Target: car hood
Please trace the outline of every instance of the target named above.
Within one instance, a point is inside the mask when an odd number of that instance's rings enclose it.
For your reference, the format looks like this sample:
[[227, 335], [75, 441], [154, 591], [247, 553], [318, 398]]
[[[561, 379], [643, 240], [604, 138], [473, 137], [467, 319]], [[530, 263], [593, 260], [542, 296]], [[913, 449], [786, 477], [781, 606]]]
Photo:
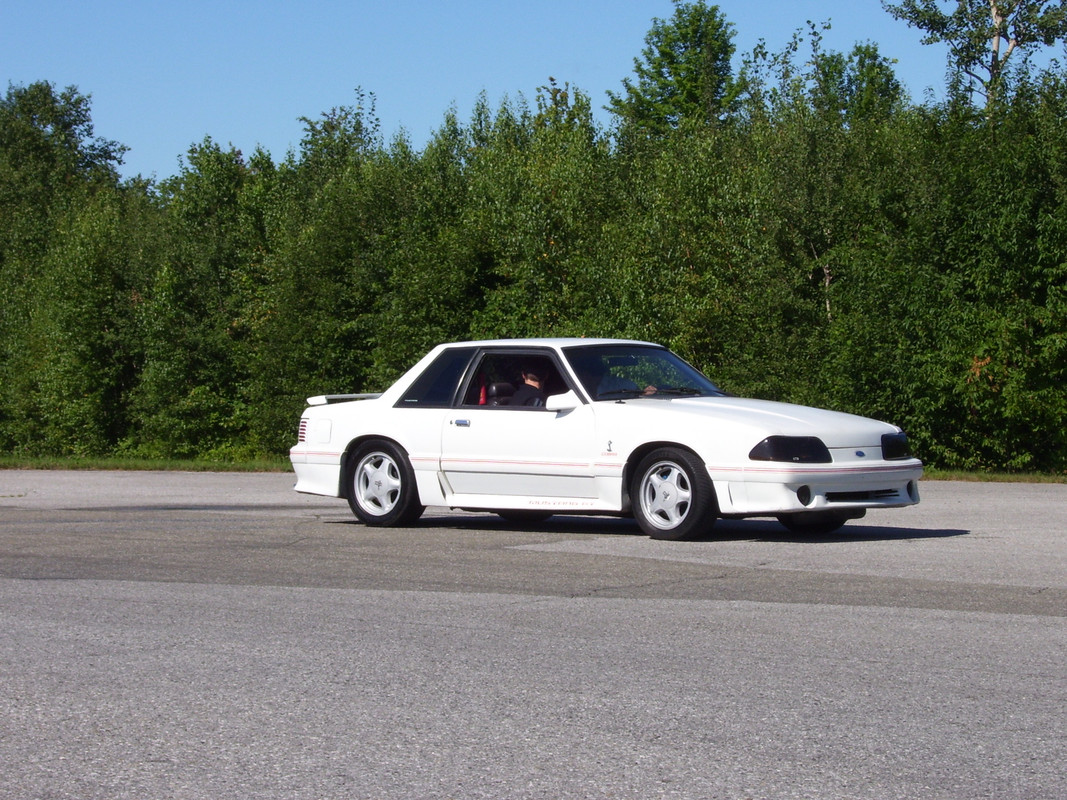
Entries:
[[896, 432], [900, 429], [890, 424], [847, 413], [779, 402], [733, 397], [694, 397], [663, 400], [658, 398], [640, 398], [625, 402], [631, 412], [652, 417], [664, 414], [690, 419], [691, 424], [699, 426], [701, 420], [727, 426], [733, 429], [747, 428], [757, 440], [773, 435], [818, 436], [829, 448], [877, 444], [882, 434]]

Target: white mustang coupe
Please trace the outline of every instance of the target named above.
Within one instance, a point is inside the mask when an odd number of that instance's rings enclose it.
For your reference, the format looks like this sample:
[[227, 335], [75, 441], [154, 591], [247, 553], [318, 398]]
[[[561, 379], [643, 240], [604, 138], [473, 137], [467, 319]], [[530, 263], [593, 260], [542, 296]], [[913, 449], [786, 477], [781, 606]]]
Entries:
[[794, 532], [827, 533], [873, 509], [917, 504], [922, 462], [910, 456], [906, 435], [893, 425], [843, 413], [730, 396], [666, 347], [635, 341], [572, 338], [464, 342], [437, 346], [383, 394], [314, 396], [300, 419], [298, 443], [290, 450], [299, 492], [346, 498], [356, 516], [368, 526], [408, 525], [429, 505], [494, 512], [512, 521], [538, 521], [558, 513], [633, 515], [647, 535], [665, 540], [703, 535], [717, 518], [773, 516]]

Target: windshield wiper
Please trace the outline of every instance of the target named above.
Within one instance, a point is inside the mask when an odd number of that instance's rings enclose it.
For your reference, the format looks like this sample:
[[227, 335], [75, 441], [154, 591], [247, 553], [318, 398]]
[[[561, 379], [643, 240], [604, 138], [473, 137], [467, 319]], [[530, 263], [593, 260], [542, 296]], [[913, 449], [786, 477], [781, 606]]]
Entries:
[[656, 394], [663, 394], [685, 396], [703, 395], [703, 390], [692, 387], [667, 387], [665, 388], [658, 388]]
[[597, 399], [622, 398], [631, 398], [641, 396], [644, 394], [643, 390], [632, 388], [622, 388], [603, 391], [597, 393]]

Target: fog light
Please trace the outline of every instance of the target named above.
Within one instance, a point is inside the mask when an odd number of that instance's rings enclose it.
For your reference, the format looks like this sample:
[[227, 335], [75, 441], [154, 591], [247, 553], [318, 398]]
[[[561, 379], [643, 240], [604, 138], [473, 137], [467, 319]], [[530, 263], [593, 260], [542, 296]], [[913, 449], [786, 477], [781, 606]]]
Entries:
[[810, 504], [812, 497], [810, 487], [806, 485], [799, 487], [796, 493], [798, 499], [802, 505], [807, 506]]

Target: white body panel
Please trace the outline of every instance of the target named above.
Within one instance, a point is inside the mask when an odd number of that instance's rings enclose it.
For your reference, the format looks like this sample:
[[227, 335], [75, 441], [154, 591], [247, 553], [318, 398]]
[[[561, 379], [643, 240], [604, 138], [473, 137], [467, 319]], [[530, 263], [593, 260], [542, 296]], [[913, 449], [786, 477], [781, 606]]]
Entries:
[[[764, 516], [830, 508], [855, 509], [912, 505], [918, 501], [917, 483], [923, 466], [916, 458], [882, 459], [881, 436], [900, 432], [898, 427], [853, 415], [781, 403], [724, 396], [684, 397], [634, 397], [593, 402], [566, 361], [566, 347], [597, 345], [603, 340], [522, 340], [465, 344], [461, 346], [501, 350], [537, 347], [555, 355], [578, 403], [572, 408], [557, 410], [461, 405], [458, 401], [451, 407], [410, 407], [401, 402], [407, 390], [446, 346], [438, 346], [382, 395], [337, 403], [323, 396], [305, 411], [301, 421], [302, 439], [290, 452], [300, 492], [345, 497], [344, 459], [353, 444], [370, 437], [391, 440], [404, 449], [414, 470], [421, 504], [473, 509], [533, 509], [580, 512], [626, 512], [629, 480], [636, 456], [654, 446], [677, 446], [693, 451], [706, 466], [714, 485], [719, 511], [723, 516]], [[752, 460], [748, 455], [759, 442], [770, 436], [817, 437], [828, 447], [833, 462], [798, 464]], [[807, 504], [797, 497], [801, 486], [811, 492]]]
[[454, 493], [466, 496], [496, 496], [568, 499], [597, 497], [591, 458], [594, 426], [591, 406], [583, 405], [567, 413], [499, 408], [462, 408], [445, 415], [442, 436], [441, 470], [446, 484]]

